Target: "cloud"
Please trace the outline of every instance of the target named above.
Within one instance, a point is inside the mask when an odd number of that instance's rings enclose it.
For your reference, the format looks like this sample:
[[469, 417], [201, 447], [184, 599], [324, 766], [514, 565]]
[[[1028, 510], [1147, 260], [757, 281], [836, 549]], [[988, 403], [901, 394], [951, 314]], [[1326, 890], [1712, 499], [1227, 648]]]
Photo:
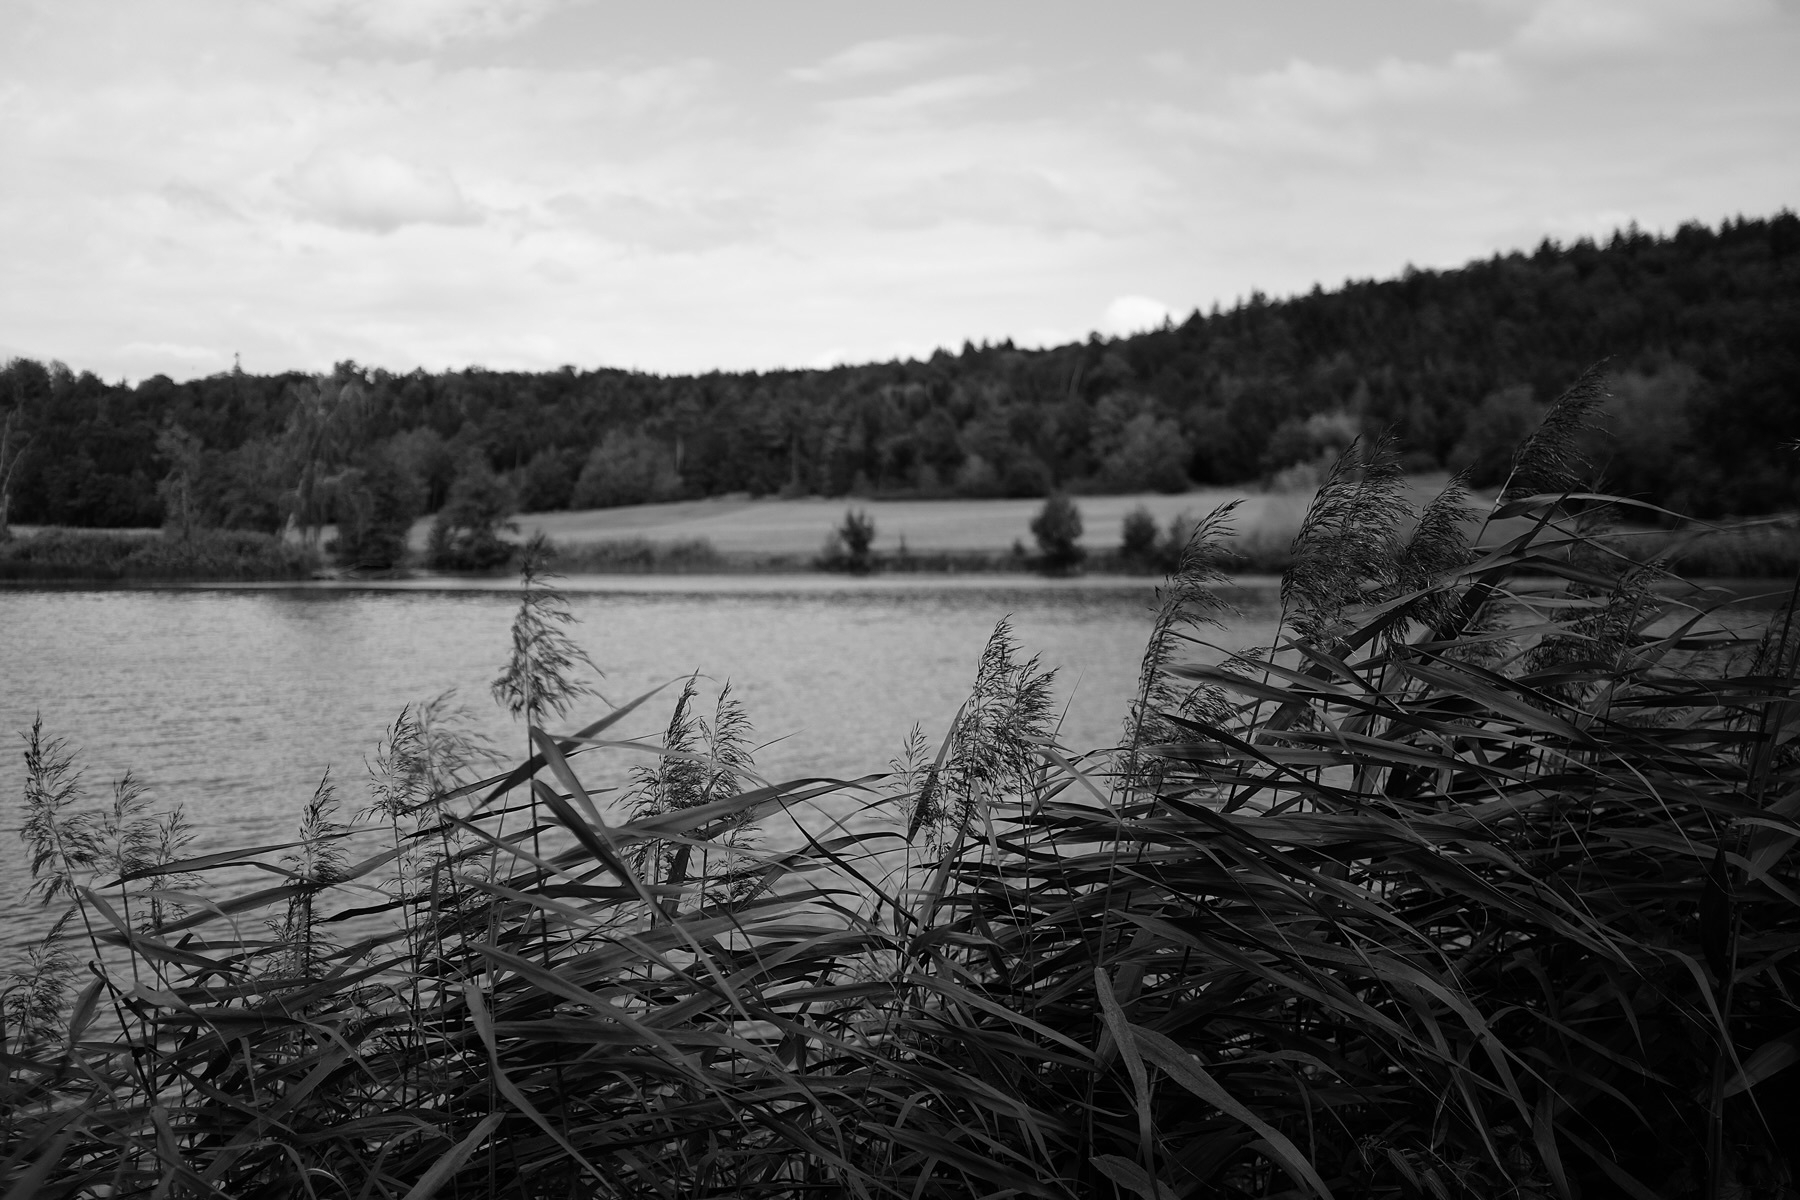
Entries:
[[1496, 97], [1506, 94], [1509, 82], [1502, 61], [1496, 53], [1465, 51], [1456, 53], [1441, 65], [1385, 57], [1367, 70], [1357, 71], [1316, 64], [1300, 57], [1292, 59], [1281, 69], [1234, 80], [1230, 89], [1235, 99], [1254, 110], [1308, 111], [1326, 113], [1348, 113], [1390, 103], [1411, 104], [1462, 96]]
[[906, 71], [935, 60], [967, 44], [965, 39], [944, 35], [920, 35], [859, 42], [811, 66], [794, 68], [787, 72], [788, 77], [799, 82], [814, 84], [829, 84]]
[[245, 219], [244, 214], [210, 189], [179, 182], [171, 182], [160, 189], [160, 196], [174, 208], [185, 211], [203, 220], [213, 220], [239, 222]]
[[[1095, 27], [1047, 9], [1029, 32], [974, 10], [941, 28], [971, 39], [863, 38], [895, 30], [866, 15], [832, 17], [819, 64], [799, 62], [766, 13], [746, 5], [709, 6], [703, 47], [685, 9], [466, 0], [351, 6], [343, 0], [168, 0], [157, 5], [0, 0], [15, 20], [0, 43], [0, 246], [13, 287], [0, 289], [0, 328], [9, 342], [111, 374], [214, 372], [238, 349], [257, 368], [325, 367], [345, 357], [392, 366], [626, 364], [666, 370], [793, 364], [833, 348], [855, 359], [976, 339], [1052, 342], [1155, 323], [1174, 309], [1436, 264], [1598, 231], [1625, 212], [1651, 228], [1793, 203], [1800, 159], [1788, 152], [1799, 95], [1800, 20], [1757, 21], [1749, 0], [1639, 0], [1641, 22], [1607, 25], [1620, 6], [1592, 0], [1467, 0], [1421, 21], [1396, 13], [1346, 14], [1319, 0], [1306, 27], [1255, 9], [1168, 6], [1165, 21]], [[1593, 70], [1564, 70], [1532, 39], [1569, 45], [1661, 38], [1657, 52], [1615, 51]]]
[[121, 347], [121, 352], [129, 356], [171, 360], [183, 367], [191, 369], [204, 367], [209, 364], [222, 365], [230, 356], [213, 348], [176, 343], [135, 341]]
[[545, 205], [549, 212], [613, 243], [660, 253], [700, 252], [759, 237], [766, 217], [763, 206], [746, 198], [726, 195], [655, 199], [636, 193], [617, 192], [597, 195], [559, 194]]
[[315, 221], [340, 228], [386, 234], [410, 224], [467, 225], [479, 222], [480, 214], [464, 197], [452, 175], [443, 168], [421, 167], [381, 153], [319, 152], [307, 159], [283, 180], [287, 191], [301, 204], [303, 215]]
[[888, 121], [914, 118], [941, 110], [1019, 91], [1030, 84], [1033, 74], [1023, 67], [942, 77], [908, 85], [888, 92], [833, 101], [821, 106], [835, 116], [854, 121]]
[[1770, 0], [1544, 0], [1533, 7], [1514, 38], [1522, 50], [1554, 56], [1575, 56], [1647, 49], [1671, 43], [1675, 39], [1707, 28], [1748, 22], [1775, 14], [1776, 10]]
[[923, 228], [952, 219], [999, 226], [1028, 226], [1051, 231], [1087, 227], [1096, 215], [1060, 181], [1043, 169], [1027, 166], [981, 164], [911, 181], [871, 201], [866, 210], [876, 222], [890, 228]]
[[538, 22], [563, 0], [302, 0], [302, 7], [316, 17], [386, 40], [437, 46], [452, 42], [513, 36]]
[[1122, 336], [1157, 328], [1165, 322], [1174, 318], [1174, 311], [1161, 301], [1141, 295], [1123, 295], [1115, 298], [1107, 305], [1098, 328], [1100, 332], [1116, 336]]
[[1172, 49], [1162, 49], [1145, 54], [1143, 61], [1156, 74], [1171, 80], [1186, 81], [1195, 77], [1197, 69], [1187, 54], [1180, 50]]
[[1494, 52], [1458, 52], [1440, 64], [1385, 57], [1367, 69], [1353, 70], [1293, 57], [1282, 68], [1229, 78], [1217, 105], [1199, 110], [1155, 102], [1142, 110], [1147, 123], [1158, 132], [1184, 134], [1219, 147], [1271, 157], [1293, 154], [1346, 163], [1367, 162], [1376, 155], [1386, 131], [1394, 127], [1393, 110], [1419, 110], [1450, 103], [1497, 103], [1521, 94], [1501, 56]]

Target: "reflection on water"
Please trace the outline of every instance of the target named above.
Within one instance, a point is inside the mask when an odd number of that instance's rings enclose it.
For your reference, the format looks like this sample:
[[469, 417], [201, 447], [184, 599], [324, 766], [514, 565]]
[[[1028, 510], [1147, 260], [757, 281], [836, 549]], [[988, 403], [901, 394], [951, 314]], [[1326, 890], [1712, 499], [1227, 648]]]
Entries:
[[[149, 787], [159, 807], [181, 802], [203, 835], [197, 852], [290, 837], [298, 809], [329, 766], [352, 810], [364, 797], [365, 760], [402, 705], [457, 687], [484, 731], [515, 758], [523, 753], [524, 733], [488, 698], [487, 687], [503, 663], [515, 597], [493, 587], [291, 588], [0, 591], [0, 721], [21, 733], [40, 714], [47, 732], [78, 748], [96, 801], [127, 768]], [[885, 769], [914, 722], [939, 739], [967, 692], [982, 645], [998, 620], [1009, 616], [1021, 646], [1058, 670], [1065, 746], [1086, 751], [1115, 741], [1149, 627], [1149, 586], [1109, 581], [870, 581], [741, 578], [573, 580], [567, 588], [576, 638], [606, 674], [596, 685], [615, 704], [696, 669], [719, 683], [730, 679], [766, 745], [757, 765], [771, 779], [820, 774], [849, 778]], [[1272, 590], [1252, 587], [1230, 597], [1245, 615], [1217, 640], [1239, 646], [1270, 640], [1274, 616]], [[0, 898], [22, 904], [24, 854], [0, 850]], [[626, 735], [655, 735], [666, 720], [674, 689], [627, 720]], [[598, 787], [621, 784], [633, 762], [590, 755], [583, 775]], [[0, 771], [7, 812], [18, 813], [22, 758], [9, 752]], [[605, 711], [597, 699], [569, 716], [571, 728]]]

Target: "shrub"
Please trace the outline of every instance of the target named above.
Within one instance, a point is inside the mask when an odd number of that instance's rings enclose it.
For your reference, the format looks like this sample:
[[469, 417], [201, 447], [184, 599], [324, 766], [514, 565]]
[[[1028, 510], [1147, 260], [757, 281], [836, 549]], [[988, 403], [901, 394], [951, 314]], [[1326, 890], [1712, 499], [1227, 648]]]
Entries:
[[1141, 504], [1126, 515], [1122, 523], [1120, 553], [1122, 561], [1129, 569], [1150, 570], [1158, 566], [1160, 558], [1158, 547], [1159, 531], [1154, 516]]
[[125, 532], [57, 529], [15, 539], [0, 548], [0, 579], [71, 580], [151, 579], [235, 580], [308, 578], [320, 568], [319, 558], [313, 550], [269, 534], [235, 530], [195, 529], [184, 540], [149, 530]]
[[1078, 543], [1083, 530], [1079, 509], [1066, 494], [1057, 493], [1048, 498], [1030, 524], [1030, 528], [1039, 549], [1040, 568], [1049, 573], [1066, 573], [1078, 568], [1086, 553]]
[[624, 538], [604, 541], [556, 544], [553, 553], [559, 569], [572, 573], [672, 573], [719, 570], [726, 561], [709, 540], [701, 538], [662, 542], [641, 538]]
[[509, 519], [515, 505], [511, 492], [481, 458], [471, 455], [452, 486], [445, 504], [438, 512], [430, 530], [427, 561], [434, 569], [480, 571], [497, 569], [511, 560], [515, 547], [500, 537], [501, 530], [516, 530], [516, 523]]
[[876, 531], [874, 521], [862, 510], [847, 510], [842, 523], [828, 535], [818, 565], [829, 570], [841, 570], [856, 574], [865, 574], [873, 570], [875, 563], [871, 550]]

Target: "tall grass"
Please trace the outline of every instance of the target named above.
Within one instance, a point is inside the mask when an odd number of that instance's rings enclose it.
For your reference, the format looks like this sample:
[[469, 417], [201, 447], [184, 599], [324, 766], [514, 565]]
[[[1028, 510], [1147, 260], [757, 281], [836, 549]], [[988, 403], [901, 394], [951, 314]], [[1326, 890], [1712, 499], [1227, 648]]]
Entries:
[[[1654, 579], [1604, 540], [1605, 501], [1571, 491], [1585, 384], [1558, 403], [1487, 519], [1516, 534], [1474, 550], [1459, 487], [1414, 512], [1396, 490], [1387, 450], [1351, 451], [1320, 491], [1295, 543], [1277, 645], [1231, 654], [1207, 644], [1229, 513], [1199, 524], [1164, 592], [1122, 745], [1076, 756], [1055, 742], [1052, 680], [1000, 625], [981, 658], [969, 700], [936, 741], [915, 733], [886, 777], [765, 783], [753, 774], [747, 713], [694, 680], [611, 707], [583, 728], [552, 734], [551, 695], [577, 700], [553, 599], [530, 580], [502, 693], [525, 723], [526, 758], [480, 776], [441, 704], [397, 722], [377, 756], [368, 834], [342, 828], [317, 796], [294, 844], [195, 857], [141, 835], [108, 852], [69, 753], [35, 729], [28, 739], [30, 836], [42, 900], [68, 915], [6, 993], [0, 1164], [10, 1195], [446, 1196], [1779, 1196], [1795, 1188], [1800, 887], [1794, 630], [1790, 614], [1734, 616], [1719, 595]], [[253, 861], [276, 882], [232, 898], [208, 895], [194, 878]], [[805, 802], [833, 793], [862, 797], [859, 823], [801, 822]], [[623, 737], [624, 721], [673, 702], [661, 741]], [[147, 818], [117, 801], [115, 827]]]
[[238, 530], [197, 529], [178, 537], [159, 531], [111, 531], [52, 529], [5, 543], [0, 552], [0, 580], [44, 580], [187, 579], [215, 580], [307, 578], [320, 568], [317, 552], [266, 533]]

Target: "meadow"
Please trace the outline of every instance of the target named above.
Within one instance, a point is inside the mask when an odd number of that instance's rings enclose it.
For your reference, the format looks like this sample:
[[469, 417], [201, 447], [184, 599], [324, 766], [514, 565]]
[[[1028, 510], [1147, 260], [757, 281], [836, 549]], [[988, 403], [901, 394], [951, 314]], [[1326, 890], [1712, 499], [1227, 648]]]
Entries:
[[[1167, 585], [1116, 746], [1059, 746], [1051, 680], [1002, 622], [979, 657], [968, 699], [946, 730], [895, 732], [896, 758], [855, 779], [763, 780], [734, 698], [683, 678], [610, 709], [594, 702], [564, 604], [528, 552], [507, 667], [492, 691], [520, 722], [518, 755], [499, 770], [445, 711], [430, 703], [401, 713], [373, 759], [365, 798], [320, 787], [289, 843], [193, 857], [176, 816], [149, 813], [128, 781], [88, 798], [73, 751], [37, 727], [27, 737], [26, 829], [38, 897], [65, 918], [5, 990], [0, 1162], [10, 1196], [874, 1196], [1775, 1197], [1794, 1191], [1800, 819], [1793, 607], [1757, 612], [1621, 554], [1607, 529], [1630, 505], [1577, 491], [1576, 436], [1600, 393], [1588, 377], [1553, 404], [1484, 515], [1455, 482], [1421, 500], [1409, 491], [1388, 446], [1352, 448], [1310, 502], [1293, 542], [1275, 645], [1231, 654], [1210, 647], [1236, 513], [1227, 505], [1193, 527]], [[795, 805], [828, 793], [856, 797], [871, 824], [809, 829], [777, 851], [763, 840]], [[588, 763], [623, 754], [640, 765], [621, 793], [589, 787]], [[205, 875], [250, 863], [268, 882], [236, 896], [210, 894]], [[644, 707], [668, 714], [657, 742], [620, 738], [617, 723]], [[375, 915], [386, 930], [352, 940], [337, 931]]]
[[[848, 507], [866, 512], [876, 524], [876, 550], [894, 552], [903, 538], [910, 551], [1005, 553], [1016, 541], [1031, 542], [1029, 524], [1043, 503], [1041, 499], [864, 500], [855, 498], [757, 499], [719, 499], [528, 515], [518, 518], [523, 536], [540, 532], [564, 547], [635, 537], [659, 543], [703, 539], [723, 554], [813, 555]], [[1282, 523], [1292, 532], [1304, 512], [1308, 497], [1219, 488], [1204, 488], [1177, 494], [1149, 493], [1077, 497], [1085, 525], [1083, 543], [1092, 551], [1116, 544], [1125, 514], [1143, 506], [1163, 526], [1183, 516], [1195, 519], [1221, 504], [1239, 500], [1244, 524]], [[422, 547], [422, 527], [414, 535]]]

